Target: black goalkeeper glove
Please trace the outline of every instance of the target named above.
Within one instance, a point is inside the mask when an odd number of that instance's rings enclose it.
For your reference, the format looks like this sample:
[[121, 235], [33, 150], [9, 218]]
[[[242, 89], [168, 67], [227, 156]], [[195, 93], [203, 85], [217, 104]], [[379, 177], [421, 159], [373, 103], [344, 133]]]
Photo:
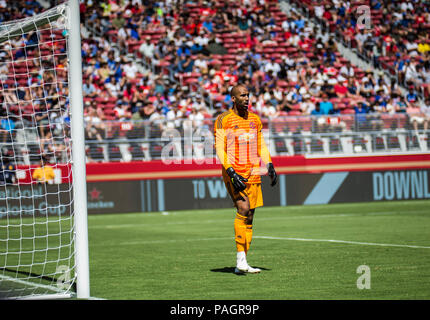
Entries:
[[276, 172], [272, 163], [269, 163], [267, 164], [268, 174], [271, 180], [271, 185], [272, 187], [276, 185], [278, 178], [278, 176]]
[[234, 167], [229, 167], [226, 171], [230, 178], [234, 188], [236, 192], [242, 191], [246, 189], [246, 186], [244, 182], [245, 182], [249, 181], [238, 174], [237, 174], [233, 168]]

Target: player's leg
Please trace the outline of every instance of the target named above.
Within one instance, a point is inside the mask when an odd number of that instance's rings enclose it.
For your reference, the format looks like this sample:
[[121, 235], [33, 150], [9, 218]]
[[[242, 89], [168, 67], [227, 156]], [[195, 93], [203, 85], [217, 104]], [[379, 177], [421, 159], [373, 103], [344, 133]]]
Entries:
[[234, 226], [235, 240], [237, 252], [237, 259], [235, 271], [236, 273], [249, 272], [259, 272], [259, 270], [251, 268], [248, 264], [246, 257], [250, 242], [252, 235], [252, 222], [255, 209], [251, 209], [251, 205], [247, 190], [248, 190], [249, 186], [247, 188], [244, 192], [236, 192], [233, 187], [229, 178], [228, 177], [224, 177], [225, 186], [236, 208], [236, 216], [234, 222]]
[[242, 196], [233, 200], [237, 211], [236, 216], [234, 222], [234, 226], [235, 240], [237, 252], [237, 259], [236, 268], [239, 271], [246, 272], [248, 266], [246, 258], [247, 250], [246, 251], [247, 227], [247, 223], [249, 208], [249, 200], [246, 196]]
[[[253, 224], [255, 212], [255, 208], [263, 206], [263, 199], [262, 195], [261, 184], [251, 184], [246, 190], [247, 195], [249, 203], [249, 208], [247, 216], [246, 225], [246, 236], [245, 251], [247, 255], [252, 241], [253, 231]], [[252, 267], [248, 265], [248, 272], [257, 273], [261, 271], [260, 269]]]
[[248, 251], [252, 240], [253, 228], [253, 221], [255, 212], [255, 208], [262, 206], [263, 206], [263, 199], [262, 195], [261, 184], [251, 184], [246, 190], [250, 206], [249, 213], [248, 211], [246, 224], [247, 224], [246, 231], [247, 229], [246, 242], [246, 251]]
[[234, 224], [235, 228], [235, 238], [237, 250], [237, 262], [235, 272], [238, 273], [246, 272], [247, 273], [258, 273], [262, 270], [249, 266], [247, 259], [247, 255], [252, 239], [252, 226], [255, 209], [250, 209], [250, 199], [247, 194], [241, 194], [241, 197], [236, 199], [236, 201], [234, 201], [237, 211], [235, 222]]
[[252, 239], [253, 231], [253, 220], [255, 209], [250, 209], [246, 220], [246, 237], [245, 250], [246, 254], [247, 254], [250, 248], [251, 243]]

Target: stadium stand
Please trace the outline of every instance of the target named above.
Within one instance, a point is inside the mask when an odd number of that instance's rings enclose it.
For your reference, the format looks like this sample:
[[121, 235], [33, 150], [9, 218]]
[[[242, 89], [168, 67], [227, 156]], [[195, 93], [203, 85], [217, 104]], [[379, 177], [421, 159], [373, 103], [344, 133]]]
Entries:
[[[355, 48], [360, 57], [389, 72], [402, 85], [412, 86], [424, 97], [429, 96], [430, 68], [428, 53], [430, 49], [430, 41], [429, 37], [430, 25], [429, 1], [387, 1], [373, 0], [348, 2], [332, 1], [308, 1], [293, 1], [298, 5], [303, 6], [307, 13], [307, 17], [313, 17], [318, 20], [323, 27], [333, 33], [350, 48]], [[356, 10], [363, 5], [369, 8], [371, 27], [367, 28], [357, 25]]]

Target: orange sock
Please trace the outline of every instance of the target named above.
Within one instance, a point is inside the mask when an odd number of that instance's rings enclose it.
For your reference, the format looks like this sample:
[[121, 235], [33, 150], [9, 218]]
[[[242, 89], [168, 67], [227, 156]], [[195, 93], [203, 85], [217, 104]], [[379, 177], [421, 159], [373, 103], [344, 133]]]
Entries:
[[243, 251], [247, 252], [246, 251], [246, 225], [245, 223], [246, 217], [241, 215], [238, 212], [234, 221], [235, 240], [237, 249], [238, 252]]
[[253, 232], [252, 225], [246, 225], [246, 233], [245, 237], [246, 241], [245, 246], [245, 252], [247, 253], [250, 247], [252, 239], [252, 234]]

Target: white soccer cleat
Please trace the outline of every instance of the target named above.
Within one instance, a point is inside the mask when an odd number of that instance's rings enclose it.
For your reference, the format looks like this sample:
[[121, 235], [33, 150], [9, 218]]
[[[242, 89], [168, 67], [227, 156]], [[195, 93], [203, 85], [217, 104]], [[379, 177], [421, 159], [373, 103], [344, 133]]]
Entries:
[[261, 271], [262, 270], [258, 268], [254, 268], [248, 265], [248, 268], [246, 272], [249, 273], [260, 273]]
[[237, 274], [252, 273], [250, 274], [260, 273], [261, 271], [262, 270], [258, 268], [254, 268], [248, 265], [244, 266], [238, 266], [236, 267], [234, 272]]
[[243, 274], [247, 272], [244, 270], [242, 270], [237, 267], [236, 267], [234, 271], [235, 274]]
[[248, 265], [245, 252], [241, 251], [242, 252], [237, 252], [237, 262], [236, 267], [234, 272], [237, 274], [250, 273], [260, 273], [261, 271], [262, 270], [258, 268], [254, 268]]
[[247, 272], [249, 267], [247, 263], [246, 264], [246, 259], [245, 261], [241, 260], [243, 261], [238, 262], [236, 267], [235, 269], [235, 273], [238, 274], [245, 273]]

